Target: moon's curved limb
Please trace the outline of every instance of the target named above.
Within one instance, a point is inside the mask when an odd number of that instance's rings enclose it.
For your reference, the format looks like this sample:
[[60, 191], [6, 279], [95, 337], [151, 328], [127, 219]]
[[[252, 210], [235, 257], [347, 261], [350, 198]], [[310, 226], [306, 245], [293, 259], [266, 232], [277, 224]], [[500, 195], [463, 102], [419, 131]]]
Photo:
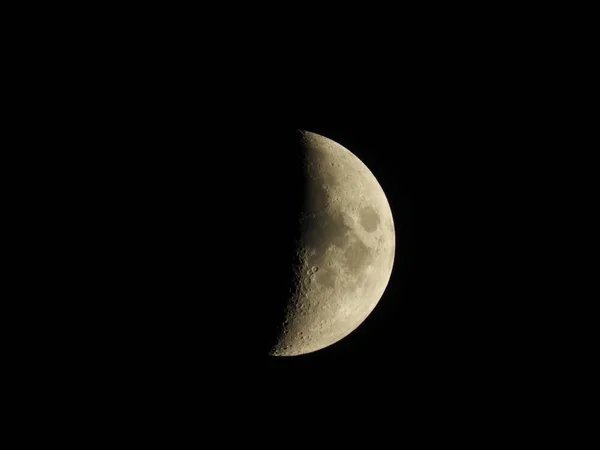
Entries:
[[384, 192], [373, 174], [355, 155], [337, 143], [314, 133], [304, 131], [300, 133], [305, 157], [306, 197], [301, 222], [303, 232], [298, 247], [298, 264], [295, 268], [295, 280], [281, 333], [270, 354], [276, 356], [293, 356], [317, 351], [342, 339], [358, 327], [373, 310], [383, 294], [391, 276], [395, 251], [395, 234], [392, 213]]

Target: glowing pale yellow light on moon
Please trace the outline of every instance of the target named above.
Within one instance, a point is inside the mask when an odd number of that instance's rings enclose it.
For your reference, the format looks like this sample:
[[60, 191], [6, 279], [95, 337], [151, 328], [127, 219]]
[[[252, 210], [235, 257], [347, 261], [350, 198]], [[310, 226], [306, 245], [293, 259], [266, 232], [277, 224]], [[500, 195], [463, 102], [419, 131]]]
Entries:
[[271, 352], [275, 356], [291, 356], [314, 352], [337, 342], [357, 328], [373, 310], [383, 294], [391, 276], [395, 251], [395, 234], [392, 213], [384, 192], [373, 174], [355, 155], [337, 143], [315, 133], [301, 132], [306, 159], [305, 172], [307, 183], [307, 194], [302, 217], [303, 232], [298, 250], [299, 264], [295, 271], [295, 285], [288, 305], [286, 319], [283, 330]]

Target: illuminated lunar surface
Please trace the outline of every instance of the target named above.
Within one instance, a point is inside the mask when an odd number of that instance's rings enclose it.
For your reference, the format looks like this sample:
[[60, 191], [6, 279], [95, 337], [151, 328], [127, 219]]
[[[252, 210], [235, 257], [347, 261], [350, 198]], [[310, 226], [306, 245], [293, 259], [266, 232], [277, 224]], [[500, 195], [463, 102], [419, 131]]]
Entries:
[[293, 285], [281, 332], [270, 353], [274, 356], [293, 356], [317, 351], [333, 344], [342, 339], [358, 327], [374, 309], [384, 293], [392, 272], [395, 250], [395, 234], [392, 214], [386, 196], [374, 175], [354, 154], [335, 142], [320, 135], [304, 131], [299, 133], [302, 143], [306, 192], [301, 219], [301, 236], [298, 243]]

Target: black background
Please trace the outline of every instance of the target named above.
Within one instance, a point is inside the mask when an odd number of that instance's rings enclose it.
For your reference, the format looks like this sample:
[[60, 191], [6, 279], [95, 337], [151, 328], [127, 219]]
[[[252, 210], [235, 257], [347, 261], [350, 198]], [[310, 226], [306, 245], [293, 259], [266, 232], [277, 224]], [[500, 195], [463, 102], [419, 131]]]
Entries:
[[[373, 115], [372, 105], [360, 104], [345, 113], [327, 110], [328, 121], [309, 113], [291, 120], [210, 119], [193, 126], [177, 115], [152, 117], [134, 123], [145, 144], [114, 155], [110, 161], [112, 175], [116, 160], [123, 173], [116, 183], [102, 183], [111, 191], [106, 227], [102, 227], [103, 297], [99, 301], [107, 325], [97, 343], [109, 377], [126, 377], [132, 390], [157, 383], [179, 389], [193, 387], [199, 378], [225, 396], [277, 401], [290, 384], [298, 387], [294, 395], [337, 395], [350, 390], [370, 396], [400, 396], [411, 401], [487, 389], [493, 385], [496, 393], [509, 389], [511, 377], [532, 359], [523, 327], [529, 322], [533, 306], [514, 285], [521, 266], [511, 248], [520, 239], [511, 229], [520, 223], [512, 184], [517, 181], [505, 171], [519, 159], [504, 148], [506, 136], [501, 118], [458, 102], [454, 109], [433, 93], [426, 109], [414, 98], [399, 115], [384, 109]], [[297, 188], [293, 174], [295, 159], [286, 154], [287, 137], [297, 128], [317, 132], [349, 148], [376, 175], [391, 205], [397, 232], [396, 258], [390, 282], [376, 309], [357, 330], [336, 344], [312, 354], [281, 358], [267, 357], [264, 346], [272, 327], [273, 307], [283, 300], [288, 285], [288, 250]], [[505, 214], [508, 200], [512, 211]]]
[[[519, 123], [521, 118], [506, 93], [446, 76], [442, 85], [436, 77], [424, 77], [422, 68], [405, 76], [400, 87], [387, 78], [363, 79], [359, 89], [351, 83], [328, 83], [280, 96], [260, 83], [252, 88], [224, 83], [203, 86], [204, 96], [187, 97], [175, 83], [151, 95], [118, 87], [116, 104], [102, 97], [100, 119], [91, 121], [96, 146], [88, 175], [94, 175], [94, 194], [84, 202], [95, 206], [87, 223], [97, 230], [91, 234], [101, 270], [95, 271], [99, 312], [90, 321], [102, 317], [107, 327], [97, 339], [107, 372], [130, 374], [132, 382], [146, 376], [191, 380], [206, 376], [227, 391], [273, 393], [272, 386], [305, 372], [304, 386], [323, 386], [313, 374], [333, 372], [332, 383], [341, 386], [383, 385], [395, 390], [400, 379], [410, 392], [452, 392], [442, 387], [452, 383], [467, 388], [509, 377], [516, 361], [529, 362], [522, 329], [534, 307], [524, 302], [514, 282], [524, 275], [527, 249], [514, 250], [526, 229], [521, 217], [528, 204], [520, 190], [531, 159]], [[288, 137], [298, 128], [322, 134], [351, 150], [377, 177], [391, 205], [397, 232], [396, 258], [390, 283], [376, 309], [356, 331], [335, 345], [309, 355], [287, 358], [270, 358], [261, 350], [269, 330], [271, 303], [280, 301], [288, 285], [288, 249], [297, 197], [294, 156], [287, 153]]]
[[[177, 427], [210, 432], [214, 423], [219, 440], [274, 437], [276, 446], [328, 429], [337, 439], [369, 434], [369, 447], [382, 430], [402, 441], [408, 433], [422, 440], [476, 439], [482, 433], [486, 442], [529, 427], [557, 410], [557, 387], [572, 397], [565, 373], [581, 374], [559, 356], [571, 354], [585, 339], [568, 342], [570, 324], [580, 328], [582, 312], [566, 319], [562, 314], [577, 293], [565, 274], [574, 260], [559, 253], [574, 247], [580, 224], [575, 212], [591, 208], [573, 201], [585, 187], [567, 193], [571, 178], [585, 162], [564, 166], [573, 147], [590, 148], [575, 142], [580, 125], [568, 128], [572, 97], [590, 98], [576, 89], [581, 73], [576, 62], [591, 59], [566, 37], [572, 33], [545, 10], [480, 11], [424, 5], [422, 11], [358, 11], [355, 19], [300, 7], [276, 17], [249, 4], [255, 19], [228, 4], [224, 15], [180, 13], [149, 20], [145, 11], [98, 11], [69, 21], [70, 28], [49, 20], [49, 33], [31, 37], [31, 51], [22, 51], [24, 89], [14, 89], [28, 118], [22, 146], [42, 150], [24, 153], [26, 177], [16, 187], [29, 183], [31, 165], [41, 181], [24, 207], [35, 212], [27, 237], [41, 246], [23, 255], [46, 276], [30, 276], [22, 285], [40, 288], [39, 303], [21, 302], [37, 321], [16, 333], [16, 341], [40, 324], [23, 359], [34, 362], [30, 384], [57, 397], [46, 404], [64, 406], [70, 394], [75, 415], [90, 409], [124, 427], [169, 416]], [[397, 231], [396, 261], [388, 288], [375, 310], [357, 330], [338, 343], [312, 354], [289, 358], [271, 358], [263, 351], [275, 316], [271, 312], [287, 290], [291, 228], [298, 200], [294, 159], [284, 153], [294, 129], [315, 131], [349, 148], [373, 171], [390, 201]]]
[[[535, 294], [537, 269], [532, 262], [543, 234], [529, 219], [551, 196], [540, 195], [537, 175], [545, 165], [536, 137], [554, 132], [533, 107], [549, 102], [534, 71], [524, 71], [525, 61], [498, 70], [492, 43], [450, 44], [440, 37], [420, 37], [397, 53], [394, 46], [366, 52], [366, 59], [325, 48], [321, 59], [287, 48], [271, 58], [245, 58], [209, 45], [199, 62], [179, 47], [149, 47], [147, 55], [124, 47], [114, 55], [118, 63], [94, 69], [94, 77], [80, 77], [83, 92], [70, 107], [77, 116], [74, 147], [89, 149], [76, 161], [81, 184], [92, 188], [77, 191], [82, 210], [72, 228], [82, 234], [80, 253], [94, 265], [79, 265], [81, 289], [91, 301], [86, 302], [76, 323], [83, 334], [81, 356], [90, 362], [88, 373], [101, 380], [99, 390], [114, 387], [149, 402], [148, 390], [163, 395], [228, 398], [236, 406], [266, 402], [274, 408], [290, 394], [298, 402], [328, 403], [331, 397], [351, 401], [408, 402], [422, 412], [431, 403], [448, 407], [466, 398], [476, 401], [513, 394], [513, 388], [537, 381], [533, 366], [551, 350], [531, 324], [541, 321], [543, 299]], [[269, 358], [263, 348], [271, 328], [271, 304], [280, 302], [288, 286], [290, 231], [298, 199], [293, 156], [286, 154], [288, 138], [297, 128], [319, 133], [345, 146], [363, 161], [379, 181], [391, 205], [397, 232], [396, 258], [390, 282], [376, 309], [358, 329], [336, 344], [312, 354], [287, 358]], [[247, 56], [242, 42], [236, 51]]]

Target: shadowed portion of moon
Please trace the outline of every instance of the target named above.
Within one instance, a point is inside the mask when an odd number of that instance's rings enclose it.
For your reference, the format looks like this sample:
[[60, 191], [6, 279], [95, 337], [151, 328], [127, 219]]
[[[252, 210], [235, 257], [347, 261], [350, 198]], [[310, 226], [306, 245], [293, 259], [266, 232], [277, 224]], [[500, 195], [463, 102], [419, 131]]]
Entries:
[[[248, 217], [252, 231], [248, 235], [249, 245], [257, 245], [256, 249], [250, 251], [249, 255], [256, 255], [258, 261], [264, 261], [264, 269], [258, 276], [259, 283], [251, 283], [246, 305], [240, 309], [244, 324], [252, 324], [247, 336], [257, 341], [245, 346], [258, 354], [265, 355], [272, 348], [285, 325], [286, 310], [290, 296], [295, 288], [296, 279], [294, 268], [301, 264], [301, 257], [298, 253], [298, 247], [302, 234], [303, 207], [307, 202], [306, 177], [304, 167], [306, 160], [305, 152], [295, 130], [285, 130], [279, 132], [265, 143], [265, 153], [257, 157], [266, 159], [259, 164], [254, 161], [250, 165], [259, 167], [260, 181], [253, 183], [253, 190], [258, 186], [258, 192], [254, 192], [256, 198], [252, 203], [261, 207]], [[251, 274], [260, 268], [253, 268], [252, 258], [246, 257]], [[273, 160], [277, 162], [276, 169], [265, 170], [272, 167]], [[332, 228], [329, 233], [334, 234]]]
[[180, 374], [201, 355], [204, 360], [219, 361], [229, 358], [265, 357], [280, 343], [280, 354], [299, 354], [321, 348], [357, 326], [357, 317], [366, 317], [374, 305], [371, 298], [382, 293], [383, 279], [380, 261], [391, 267], [394, 253], [386, 250], [394, 225], [378, 194], [372, 198], [368, 170], [357, 164], [353, 154], [328, 154], [326, 148], [308, 147], [305, 138], [294, 130], [282, 130], [266, 133], [251, 128], [206, 130], [194, 146], [177, 140], [178, 128], [157, 135], [162, 128], [144, 129], [149, 150], [110, 160], [110, 165], [124, 171], [117, 184], [111, 179], [113, 193], [97, 220], [102, 222], [97, 238], [104, 252], [111, 252], [111, 262], [102, 268], [102, 275], [110, 281], [97, 296], [98, 317], [109, 317], [110, 328], [97, 334], [100, 341], [111, 340], [111, 355], [119, 355], [120, 363], [131, 365], [141, 361], [150, 372], [155, 365], [178, 368]]
[[[146, 137], [139, 151], [119, 147], [114, 156], [107, 158], [108, 176], [98, 182], [98, 189], [111, 190], [93, 207], [97, 211], [93, 218], [98, 229], [88, 239], [97, 243], [100, 258], [99, 282], [90, 284], [95, 321], [104, 322], [96, 337], [103, 347], [110, 345], [105, 357], [127, 366], [142, 365], [151, 373], [155, 366], [177, 368], [178, 373], [186, 373], [185, 366], [197, 364], [199, 359], [209, 361], [266, 357], [284, 323], [286, 309], [295, 277], [293, 270], [301, 260], [297, 250], [301, 232], [301, 215], [306, 199], [303, 151], [294, 130], [258, 130], [252, 127], [205, 129], [184, 136], [180, 126], [165, 129], [158, 123], [140, 130], [138, 135]], [[182, 128], [197, 130], [195, 123]]]

